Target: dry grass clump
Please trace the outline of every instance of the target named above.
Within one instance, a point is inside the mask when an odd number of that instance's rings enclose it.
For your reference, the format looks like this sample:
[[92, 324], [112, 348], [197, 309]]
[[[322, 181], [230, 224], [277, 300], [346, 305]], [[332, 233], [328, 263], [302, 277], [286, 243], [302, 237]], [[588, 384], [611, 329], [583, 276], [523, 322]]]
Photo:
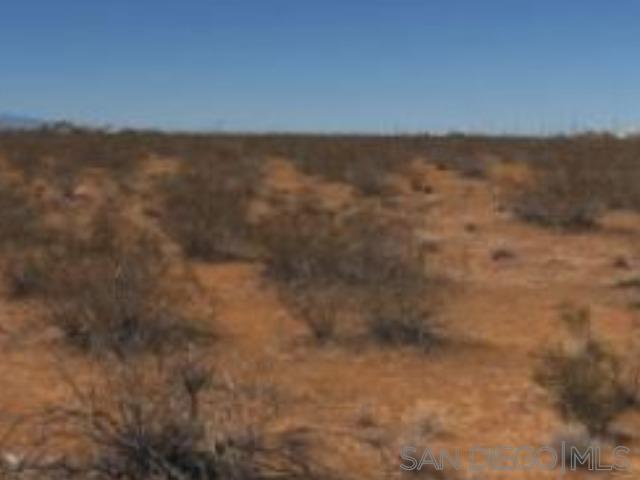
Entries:
[[219, 151], [205, 156], [185, 159], [182, 171], [177, 175], [164, 183], [164, 212], [163, 225], [169, 235], [173, 237], [182, 247], [187, 256], [207, 261], [223, 260], [243, 256], [246, 252], [251, 233], [247, 218], [247, 209], [260, 174], [260, 170], [255, 162], [243, 157], [238, 157], [231, 152]]
[[[212, 371], [197, 363], [181, 364], [178, 369], [143, 372], [129, 365], [107, 375], [105, 384], [88, 389], [72, 383], [74, 398], [65, 405], [54, 406], [38, 417], [36, 426], [44, 435], [43, 441], [33, 447], [10, 472], [16, 480], [39, 479], [152, 480], [214, 480], [221, 479], [254, 480], [298, 480], [331, 477], [306, 454], [306, 446], [287, 432], [270, 434], [266, 426], [267, 420], [253, 418], [251, 422], [243, 414], [238, 391], [216, 378]], [[196, 388], [191, 380], [198, 378]]]
[[340, 216], [309, 207], [287, 214], [283, 214], [264, 226], [261, 231], [263, 241], [268, 251], [266, 274], [278, 284], [286, 302], [307, 321], [318, 340], [325, 341], [336, 338], [339, 328], [354, 320], [363, 320], [368, 335], [380, 343], [412, 345], [428, 348], [436, 339], [435, 326], [430, 310], [429, 298], [433, 280], [426, 274], [422, 253], [413, 241], [410, 230], [396, 223], [384, 220], [371, 211], [363, 210]]
[[624, 411], [635, 405], [632, 383], [623, 375], [622, 360], [602, 342], [592, 338], [590, 331], [590, 319], [588, 311], [584, 310], [568, 311], [563, 318], [572, 335], [570, 344], [550, 349], [544, 352], [539, 366], [533, 378], [549, 391], [555, 404], [564, 418], [578, 422], [585, 426], [591, 436], [605, 434], [611, 421]]

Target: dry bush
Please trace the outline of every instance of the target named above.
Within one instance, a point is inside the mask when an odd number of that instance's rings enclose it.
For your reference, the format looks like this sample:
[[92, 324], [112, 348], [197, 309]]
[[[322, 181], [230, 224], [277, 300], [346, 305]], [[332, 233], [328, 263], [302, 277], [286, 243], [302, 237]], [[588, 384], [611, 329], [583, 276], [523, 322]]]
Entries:
[[181, 172], [164, 183], [164, 228], [182, 247], [187, 256], [207, 261], [213, 261], [234, 258], [245, 254], [250, 237], [250, 228], [247, 222], [247, 209], [260, 173], [257, 163], [246, 158], [237, 156], [230, 152], [220, 151], [205, 156], [186, 159]]
[[122, 357], [143, 353], [160, 353], [181, 348], [210, 338], [211, 332], [182, 308], [188, 303], [190, 278], [172, 269], [172, 264], [163, 252], [158, 239], [144, 232], [136, 232], [129, 238], [120, 234], [119, 216], [100, 211], [89, 227], [88, 235], [81, 235], [74, 231], [57, 232], [46, 245], [25, 251], [11, 259], [6, 275], [13, 295], [19, 297], [38, 295], [45, 301], [48, 321], [60, 329], [68, 344], [85, 352], [99, 356], [112, 354]]
[[297, 147], [290, 155], [301, 169], [307, 173], [320, 176], [327, 180], [343, 182], [353, 185], [364, 195], [382, 195], [388, 190], [388, 175], [401, 169], [412, 160], [412, 155], [406, 146], [392, 137], [369, 138], [347, 137], [319, 138], [308, 138]]
[[425, 153], [439, 169], [453, 170], [463, 177], [474, 179], [482, 179], [486, 178], [490, 168], [491, 160], [504, 159], [515, 159], [527, 152], [529, 147], [525, 139], [514, 137], [487, 137], [459, 134], [453, 134], [443, 137], [430, 139], [424, 146]]
[[29, 246], [40, 241], [43, 232], [40, 222], [40, 216], [37, 208], [27, 194], [17, 185], [7, 180], [2, 180], [0, 183], [0, 246], [3, 248], [12, 247], [17, 248]]
[[364, 321], [368, 334], [378, 342], [414, 345], [427, 348], [433, 344], [436, 338], [434, 322], [429, 307], [429, 294], [434, 281], [426, 274], [422, 253], [413, 242], [411, 231], [395, 222], [387, 222], [372, 211], [361, 210], [343, 217], [304, 206], [295, 212], [280, 215], [262, 227], [260, 233], [268, 252], [266, 274], [278, 284], [286, 302], [308, 322], [317, 339], [325, 341], [336, 336], [338, 327], [355, 317]]
[[48, 260], [40, 247], [31, 249], [21, 250], [14, 253], [6, 260], [3, 272], [4, 279], [8, 289], [9, 296], [13, 299], [20, 299], [30, 297], [46, 291], [49, 281]]
[[71, 194], [80, 176], [88, 169], [100, 168], [116, 178], [119, 184], [123, 185], [129, 180], [139, 162], [152, 153], [151, 146], [153, 137], [141, 132], [122, 132], [115, 134], [99, 130], [83, 129], [64, 124], [43, 127], [38, 130], [18, 132], [0, 132], [0, 155], [6, 158], [11, 168], [20, 173], [28, 184], [36, 181], [43, 182], [66, 195]]
[[[98, 387], [87, 388], [72, 384], [74, 395], [71, 402], [50, 408], [37, 418], [37, 426], [45, 437], [42, 443], [36, 444], [13, 472], [17, 480], [29, 479], [162, 480], [268, 480], [298, 480], [330, 477], [327, 471], [316, 465], [306, 452], [306, 445], [288, 432], [269, 434], [266, 430], [266, 420], [253, 418], [252, 424], [242, 415], [239, 394], [233, 388], [217, 379], [211, 370], [197, 363], [190, 363], [170, 371], [140, 371], [126, 365], [120, 372], [106, 374], [107, 381]], [[191, 381], [195, 376], [198, 380], [195, 389]]]
[[75, 264], [60, 267], [54, 278], [57, 285], [64, 285], [64, 292], [54, 288], [48, 299], [53, 324], [60, 328], [69, 344], [88, 353], [99, 355], [111, 353], [121, 357], [142, 353], [161, 353], [171, 350], [176, 350], [206, 338], [208, 334], [194, 319], [190, 318], [179, 309], [174, 298], [168, 296], [161, 281], [167, 278], [169, 268], [160, 255], [152, 253], [148, 245], [144, 244], [106, 255], [75, 259]]
[[221, 151], [231, 152], [237, 157], [283, 156], [291, 159], [306, 172], [331, 180], [351, 183], [366, 194], [385, 193], [388, 173], [398, 172], [417, 156], [428, 158], [442, 167], [455, 169], [465, 176], [480, 177], [485, 176], [488, 157], [527, 162], [542, 171], [552, 171], [566, 161], [575, 165], [568, 168], [578, 173], [578, 177], [568, 176], [568, 181], [578, 180], [578, 184], [585, 185], [582, 173], [595, 172], [588, 181], [589, 188], [607, 207], [640, 209], [640, 190], [637, 186], [640, 175], [640, 166], [636, 160], [640, 151], [640, 140], [636, 138], [620, 139], [610, 136], [593, 134], [569, 137], [545, 138], [508, 136], [490, 137], [457, 134], [435, 137], [424, 135], [375, 136], [335, 135], [248, 135], [218, 134], [214, 135], [170, 134], [148, 131], [121, 131], [117, 133], [79, 128], [65, 124], [28, 132], [0, 132], [0, 154], [27, 177], [44, 176], [50, 180], [69, 184], [84, 167], [101, 167], [124, 180], [140, 160], [151, 154], [191, 158], [217, 157]]
[[446, 160], [440, 159], [435, 162], [442, 167], [450, 168], [459, 173], [462, 177], [474, 179], [481, 179], [486, 178], [488, 169], [486, 160], [480, 156], [465, 154], [448, 157]]
[[433, 313], [426, 307], [424, 297], [430, 286], [428, 280], [424, 279], [396, 279], [388, 285], [382, 285], [378, 294], [372, 293], [368, 316], [369, 331], [373, 338], [384, 344], [407, 345], [413, 345], [428, 349], [439, 341], [439, 337], [436, 326], [432, 318]]
[[512, 208], [517, 215], [524, 220], [544, 226], [576, 229], [589, 228], [595, 226], [596, 222], [604, 207], [603, 203], [593, 192], [590, 180], [571, 168], [558, 166], [558, 168], [541, 173], [532, 187], [514, 196], [511, 201]]
[[88, 260], [107, 255], [117, 256], [118, 248], [123, 245], [118, 238], [116, 214], [102, 208], [94, 216], [86, 227], [86, 231], [79, 232], [71, 220], [59, 228], [43, 228], [39, 230], [34, 242], [28, 243], [23, 242], [11, 251], [4, 266], [4, 277], [11, 296], [17, 298], [39, 295], [45, 296], [64, 291], [63, 274]]
[[340, 324], [348, 321], [347, 305], [344, 293], [337, 288], [328, 286], [314, 288], [310, 285], [297, 284], [295, 288], [289, 287], [280, 289], [280, 296], [294, 313], [305, 321], [308, 326], [315, 341], [321, 344], [329, 343], [338, 337]]
[[7, 181], [0, 181], [0, 246], [5, 256], [2, 273], [8, 286], [10, 295], [16, 297], [27, 296], [31, 292], [40, 288], [40, 283], [43, 273], [40, 269], [39, 254], [40, 249], [49, 241], [50, 236], [42, 221], [39, 209], [24, 191], [19, 186]]
[[514, 212], [523, 219], [547, 226], [569, 228], [583, 228], [595, 225], [599, 216], [606, 208], [617, 208], [640, 209], [640, 189], [637, 184], [640, 179], [640, 165], [637, 160], [640, 149], [640, 143], [637, 139], [621, 140], [605, 135], [587, 135], [580, 137], [549, 139], [531, 161], [531, 165], [537, 172], [537, 181], [534, 185], [515, 195], [510, 199]]
[[33, 180], [41, 169], [45, 152], [42, 151], [42, 146], [36, 143], [30, 142], [10, 142], [9, 144], [5, 143], [1, 151], [9, 163], [10, 166], [20, 172], [25, 180], [29, 181]]
[[634, 393], [628, 380], [623, 375], [621, 359], [603, 343], [592, 338], [590, 331], [590, 320], [588, 310], [568, 311], [563, 318], [570, 330], [572, 345], [552, 348], [544, 352], [540, 363], [533, 378], [551, 393], [553, 400], [563, 417], [582, 423], [591, 435], [601, 435], [605, 433], [610, 422], [621, 413], [634, 405]]
[[615, 357], [605, 350], [597, 342], [592, 342], [579, 352], [569, 355], [560, 352], [546, 351], [536, 380], [551, 392], [562, 415], [566, 418], [578, 421], [584, 424], [591, 434], [600, 434], [604, 432], [611, 421], [625, 409], [630, 406], [630, 396], [624, 385], [620, 384], [619, 374], [620, 368]]

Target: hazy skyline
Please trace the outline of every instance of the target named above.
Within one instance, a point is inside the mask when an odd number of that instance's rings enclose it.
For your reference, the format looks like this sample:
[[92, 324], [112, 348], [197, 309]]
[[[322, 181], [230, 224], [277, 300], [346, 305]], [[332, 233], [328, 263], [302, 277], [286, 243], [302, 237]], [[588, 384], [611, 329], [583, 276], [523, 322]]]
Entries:
[[640, 3], [631, 1], [519, 1], [392, 0], [307, 2], [299, 0], [221, 1], [112, 0], [108, 2], [23, 0], [19, 2], [0, 0], [0, 111], [45, 118], [124, 126], [192, 129], [395, 132], [436, 131], [465, 131], [545, 133], [589, 128], [622, 130], [640, 126], [640, 66], [636, 60], [640, 49]]

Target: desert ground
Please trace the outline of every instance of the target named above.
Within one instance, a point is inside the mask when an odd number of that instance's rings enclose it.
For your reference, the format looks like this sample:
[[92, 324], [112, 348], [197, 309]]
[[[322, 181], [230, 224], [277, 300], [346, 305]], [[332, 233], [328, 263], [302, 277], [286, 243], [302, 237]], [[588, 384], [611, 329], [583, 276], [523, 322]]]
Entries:
[[[57, 128], [50, 131], [0, 134], [0, 265], [4, 271], [0, 299], [0, 447], [5, 478], [235, 479], [288, 478], [382, 479], [407, 477], [449, 479], [562, 478], [560, 469], [502, 472], [493, 469], [402, 472], [402, 446], [469, 451], [475, 447], [556, 445], [561, 442], [637, 448], [638, 289], [640, 284], [640, 214], [636, 211], [637, 141], [598, 137], [546, 139], [420, 138], [415, 139], [186, 137], [146, 133], [98, 133]], [[571, 478], [640, 476], [640, 459], [632, 455], [624, 472], [567, 472]]]

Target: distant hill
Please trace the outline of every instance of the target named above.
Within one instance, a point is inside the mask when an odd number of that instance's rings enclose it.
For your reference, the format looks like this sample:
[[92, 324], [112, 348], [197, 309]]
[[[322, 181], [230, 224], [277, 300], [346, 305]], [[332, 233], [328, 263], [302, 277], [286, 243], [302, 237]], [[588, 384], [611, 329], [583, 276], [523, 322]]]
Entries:
[[44, 125], [46, 122], [31, 117], [12, 114], [4, 113], [0, 113], [0, 130], [28, 130], [38, 128]]

